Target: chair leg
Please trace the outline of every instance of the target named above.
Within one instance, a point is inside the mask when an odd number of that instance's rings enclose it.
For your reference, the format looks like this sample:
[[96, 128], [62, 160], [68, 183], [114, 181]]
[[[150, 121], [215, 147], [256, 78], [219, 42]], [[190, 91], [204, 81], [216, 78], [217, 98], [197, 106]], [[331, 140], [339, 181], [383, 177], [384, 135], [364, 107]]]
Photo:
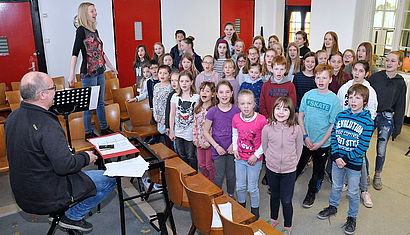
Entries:
[[195, 233], [196, 229], [196, 228], [193, 223], [189, 231], [188, 235], [193, 235]]
[[[147, 193], [150, 193], [152, 191], [154, 184], [155, 183], [151, 181], [151, 182], [148, 188]], [[149, 194], [145, 196], [144, 199], [144, 200], [148, 200], [149, 196]]]
[[405, 155], [406, 156], [408, 156], [410, 153], [410, 147], [409, 145], [409, 149]]
[[51, 226], [48, 231], [47, 235], [53, 235], [54, 233], [55, 228], [56, 230], [56, 226], [58, 222], [59, 218], [53, 218]]

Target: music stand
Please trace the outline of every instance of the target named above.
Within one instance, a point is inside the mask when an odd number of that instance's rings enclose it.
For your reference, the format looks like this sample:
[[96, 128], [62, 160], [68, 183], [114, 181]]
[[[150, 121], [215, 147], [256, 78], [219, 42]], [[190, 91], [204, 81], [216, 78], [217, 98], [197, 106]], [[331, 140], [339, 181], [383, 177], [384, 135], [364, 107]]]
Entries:
[[73, 89], [69, 89], [56, 91], [54, 99], [54, 103], [49, 110], [57, 115], [63, 115], [66, 123], [66, 127], [68, 140], [70, 148], [72, 148], [71, 138], [69, 124], [68, 116], [73, 113], [96, 109], [98, 101], [99, 93], [99, 86], [91, 86], [93, 87], [88, 87]]

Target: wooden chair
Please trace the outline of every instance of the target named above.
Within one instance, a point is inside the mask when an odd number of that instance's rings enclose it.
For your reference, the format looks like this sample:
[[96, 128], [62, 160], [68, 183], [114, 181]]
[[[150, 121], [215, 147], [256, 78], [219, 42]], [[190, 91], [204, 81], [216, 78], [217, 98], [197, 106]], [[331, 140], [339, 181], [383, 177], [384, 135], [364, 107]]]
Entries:
[[126, 121], [130, 119], [129, 113], [127, 112], [126, 103], [128, 103], [127, 100], [133, 98], [133, 92], [132, 87], [126, 87], [124, 88], [115, 89], [111, 90], [114, 104], [115, 103], [118, 103], [120, 107], [120, 120], [122, 121]]
[[104, 73], [105, 79], [106, 81], [111, 79], [115, 78], [115, 77], [114, 73], [113, 75], [111, 71], [105, 71]]
[[[107, 124], [112, 131], [116, 132], [120, 132], [120, 109], [118, 104], [114, 103], [106, 106], [105, 107], [106, 118]], [[96, 126], [99, 132], [101, 133], [101, 127], [99, 122], [98, 119], [95, 123]]]
[[6, 91], [5, 93], [9, 104], [20, 104], [21, 100], [21, 98], [20, 91], [18, 90], [14, 91]]
[[75, 76], [77, 81], [80, 82], [81, 82], [81, 79], [80, 74], [76, 74]]
[[11, 86], [13, 91], [18, 91], [20, 87], [20, 82], [11, 82]]
[[105, 90], [104, 99], [106, 104], [109, 104], [114, 103], [112, 94], [112, 90], [115, 89], [120, 89], [119, 82], [118, 78], [112, 78], [114, 79], [105, 80]]
[[12, 112], [13, 111], [20, 107], [20, 103], [13, 103], [15, 104], [10, 104], [10, 108]]
[[8, 159], [7, 161], [6, 152], [5, 135], [4, 124], [0, 124], [0, 172], [5, 172], [9, 170]]
[[252, 235], [259, 230], [261, 230], [264, 234], [275, 235], [281, 235], [282, 233], [269, 224], [264, 220], [260, 219], [248, 225], [238, 223], [230, 220], [223, 216], [218, 206], [218, 203], [213, 198], [213, 202], [220, 217], [222, 222], [224, 235], [238, 234], [243, 235]]
[[[148, 98], [144, 100], [137, 102], [133, 102], [129, 103], [125, 101], [124, 103], [130, 119], [132, 128], [130, 130], [125, 122], [122, 125], [123, 130], [128, 133], [128, 136], [138, 136], [141, 140], [149, 136], [153, 136], [159, 134], [157, 129], [157, 125], [150, 123], [152, 118], [152, 112], [149, 106]], [[131, 87], [128, 88], [132, 89]]]
[[165, 175], [168, 188], [169, 197], [171, 202], [171, 210], [173, 205], [175, 205], [185, 207], [190, 207], [190, 206], [187, 194], [181, 182], [180, 177], [179, 175], [182, 174], [184, 176], [195, 173], [197, 172], [192, 168], [191, 169], [193, 170], [185, 170], [190, 166], [184, 162], [183, 161], [183, 160], [178, 157], [174, 159], [178, 159], [187, 165], [188, 167], [183, 167], [185, 166], [180, 167], [176, 165], [172, 166], [168, 164], [165, 169]]
[[[85, 141], [85, 130], [83, 120], [83, 114], [82, 112], [78, 112], [69, 115], [69, 122], [71, 139], [72, 143], [72, 147], [75, 148], [75, 152], [86, 151], [90, 151], [94, 149], [94, 147], [87, 141]], [[66, 132], [65, 124], [63, 121], [64, 125], [64, 129]]]
[[6, 83], [2, 82], [1, 84], [0, 82], [0, 112], [10, 111], [10, 107], [8, 103], [6, 101], [6, 93], [5, 95], [6, 89]]
[[[59, 90], [65, 89], [65, 80], [64, 76], [58, 76], [60, 77], [56, 77], [52, 78], [53, 81], [57, 88], [59, 88], [61, 89]], [[56, 89], [58, 90], [60, 89], [58, 89]]]
[[[213, 228], [211, 226], [213, 213], [211, 197], [207, 194], [206, 190], [200, 190], [202, 191], [192, 189], [189, 184], [181, 174], [180, 179], [184, 187], [187, 192], [187, 194], [191, 208], [191, 215], [193, 223], [189, 232], [189, 234], [194, 234], [196, 229], [205, 234], [223, 234], [223, 227]], [[256, 217], [244, 208], [231, 198], [225, 194], [215, 198], [216, 203], [223, 203], [230, 202], [232, 205], [233, 220], [236, 222], [241, 223], [251, 222]]]
[[74, 88], [82, 88], [82, 82], [80, 81], [74, 83]]

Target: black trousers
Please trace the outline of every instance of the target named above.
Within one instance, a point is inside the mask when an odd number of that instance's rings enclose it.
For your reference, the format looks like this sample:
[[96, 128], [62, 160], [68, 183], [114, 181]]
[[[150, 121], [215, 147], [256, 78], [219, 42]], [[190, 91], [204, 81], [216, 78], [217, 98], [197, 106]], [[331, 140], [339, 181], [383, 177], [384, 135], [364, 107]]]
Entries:
[[270, 204], [271, 214], [271, 219], [277, 220], [278, 216], [280, 203], [282, 203], [283, 214], [284, 218], [284, 227], [291, 227], [292, 225], [293, 209], [292, 200], [294, 192], [294, 188], [296, 177], [296, 172], [286, 173], [277, 173], [273, 172], [266, 168], [266, 173], [268, 181], [269, 186], [271, 190]]
[[320, 189], [324, 176], [324, 172], [327, 160], [329, 153], [330, 146], [318, 149], [313, 151], [309, 150], [305, 145], [302, 152], [301, 157], [298, 163], [296, 173], [296, 179], [301, 174], [307, 163], [311, 155], [313, 162], [313, 167], [312, 176], [309, 182], [308, 188], [308, 192], [312, 193], [316, 193]]

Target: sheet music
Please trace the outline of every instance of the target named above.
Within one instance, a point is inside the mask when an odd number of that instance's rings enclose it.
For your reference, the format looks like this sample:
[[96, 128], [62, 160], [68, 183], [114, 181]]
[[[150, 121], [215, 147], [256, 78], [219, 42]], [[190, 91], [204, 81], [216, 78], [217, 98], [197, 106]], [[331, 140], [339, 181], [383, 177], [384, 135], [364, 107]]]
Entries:
[[265, 235], [265, 233], [261, 230], [259, 229], [258, 231], [254, 232], [254, 235]]
[[106, 168], [104, 175], [111, 176], [137, 177], [142, 177], [145, 171], [148, 170], [149, 164], [149, 163], [144, 160], [141, 156], [138, 156], [137, 158], [116, 162], [109, 163], [105, 164]]
[[[97, 108], [98, 101], [100, 89], [100, 86], [92, 86], [91, 89], [91, 94], [89, 106], [89, 110], [93, 110]], [[106, 91], [102, 91], [100, 92], [104, 92]]]
[[98, 149], [102, 156], [114, 153], [123, 152], [130, 150], [136, 149], [134, 145], [125, 137], [119, 133], [114, 134], [100, 137], [98, 137], [89, 139], [87, 140], [97, 148], [101, 145], [114, 145], [114, 148], [110, 149]]
[[[232, 221], [232, 204], [229, 202], [228, 202], [224, 204], [218, 204], [219, 209], [222, 215], [229, 220]], [[212, 204], [213, 214], [211, 227], [213, 228], [222, 227], [222, 222], [220, 217], [218, 213], [214, 204]]]

